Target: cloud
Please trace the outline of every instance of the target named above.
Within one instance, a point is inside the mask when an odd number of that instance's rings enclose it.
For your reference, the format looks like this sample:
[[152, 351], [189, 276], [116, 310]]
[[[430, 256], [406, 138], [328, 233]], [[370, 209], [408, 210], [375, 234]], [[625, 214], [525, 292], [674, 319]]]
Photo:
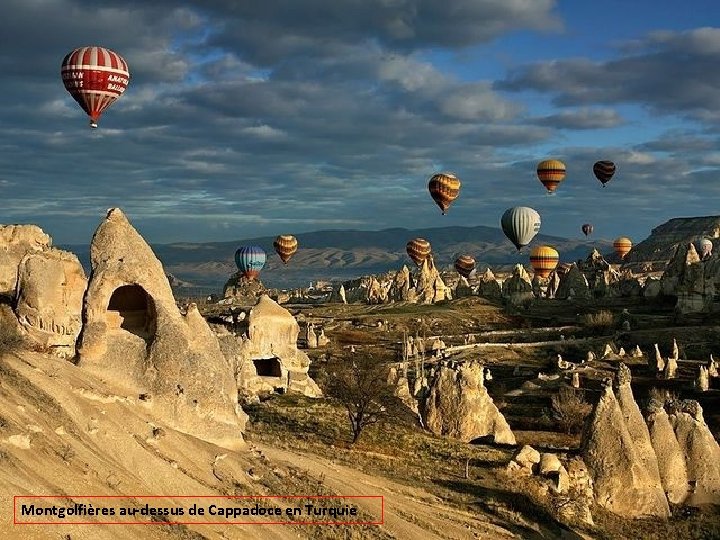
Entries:
[[596, 108], [582, 108], [574, 110], [565, 110], [555, 114], [537, 118], [531, 121], [539, 125], [561, 129], [580, 130], [603, 129], [611, 128], [620, 126], [625, 123], [624, 119], [613, 109]]
[[557, 31], [563, 26], [553, 11], [555, 0], [449, 0], [442, 2], [430, 0], [309, 0], [302, 2], [291, 0], [270, 0], [262, 2], [237, 2], [229, 0], [196, 1], [192, 3], [200, 10], [222, 16], [224, 23], [209, 38], [209, 44], [242, 53], [244, 59], [256, 65], [275, 65], [287, 57], [308, 56], [319, 57], [326, 56], [340, 44], [376, 42], [389, 49], [406, 52], [433, 47], [463, 47], [488, 42], [510, 31], [522, 29]]
[[496, 83], [495, 88], [510, 91], [532, 90], [552, 94], [556, 104], [563, 106], [630, 103], [643, 105], [658, 113], [669, 114], [681, 114], [702, 120], [710, 116], [715, 117], [720, 106], [720, 72], [717, 68], [720, 57], [720, 28], [700, 28], [691, 30], [655, 32], [621, 47], [619, 58], [599, 62], [583, 58], [565, 59], [541, 62], [512, 70], [505, 79]]
[[[706, 212], [720, 189], [707, 179], [718, 163], [716, 133], [687, 130], [637, 139], [637, 143], [582, 146], [557, 130], [611, 129], [625, 125], [612, 92], [648, 91], [648, 102], [659, 111], [713, 115], [710, 106], [702, 110], [638, 82], [643, 75], [660, 76], [653, 62], [643, 71], [631, 63], [656, 58], [667, 71], [670, 51], [685, 51], [691, 64], [713, 56], [714, 32], [682, 35], [655, 33], [618, 51], [619, 59], [600, 62], [578, 59], [527, 67], [513, 73], [500, 84], [456, 75], [425, 53], [439, 47], [454, 52], [523, 30], [555, 31], [560, 27], [553, 2], [530, 0], [453, 0], [441, 3], [428, 0], [329, 0], [249, 2], [225, 1], [152, 2], [56, 0], [52, 2], [10, 0], [0, 27], [6, 46], [0, 49], [0, 63], [5, 75], [0, 81], [0, 193], [3, 221], [39, 223], [60, 242], [86, 242], [109, 207], [121, 206], [150, 241], [229, 239], [331, 227], [364, 228], [495, 224], [506, 207], [525, 203], [542, 211], [547, 232], [575, 231], [577, 220], [589, 213], [601, 231], [603, 222], [613, 234], [625, 227], [617, 212], [649, 228], [678, 210], [677, 197], [685, 197]], [[63, 88], [58, 74], [61, 57], [75, 46], [97, 42], [119, 51], [130, 63], [132, 78], [126, 94], [104, 113], [98, 130], [89, 130], [84, 114]], [[441, 168], [456, 172], [463, 181], [462, 195], [443, 218], [427, 193], [427, 177]], [[551, 152], [568, 163], [568, 178], [555, 197], [547, 197], [534, 172], [538, 159]], [[535, 72], [546, 73], [542, 88], [573, 108], [551, 108], [539, 115], [519, 91]], [[599, 158], [618, 162], [618, 175], [604, 190], [592, 176], [591, 165]], [[613, 62], [630, 71], [627, 88], [595, 88], [605, 71], [619, 70]], [[705, 197], [696, 202], [692, 185], [702, 180]], [[554, 76], [567, 70], [571, 76], [560, 86]], [[614, 86], [626, 84], [621, 70]], [[637, 210], [650, 206], [656, 209], [646, 215]], [[634, 103], [645, 103], [644, 98], [633, 94]]]

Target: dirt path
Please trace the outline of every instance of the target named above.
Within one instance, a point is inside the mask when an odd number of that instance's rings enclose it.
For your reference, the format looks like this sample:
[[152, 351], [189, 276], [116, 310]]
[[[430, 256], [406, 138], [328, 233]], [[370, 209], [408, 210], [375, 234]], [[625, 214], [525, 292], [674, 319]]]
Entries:
[[[510, 531], [492, 523], [489, 518], [480, 513], [474, 514], [457, 510], [444, 504], [431, 494], [419, 488], [411, 488], [377, 476], [371, 476], [353, 469], [337, 464], [323, 457], [274, 448], [261, 443], [252, 443], [270, 459], [307, 470], [311, 475], [324, 478], [325, 484], [335, 492], [345, 495], [383, 495], [385, 503], [385, 530], [400, 540], [411, 539], [438, 539], [447, 540], [520, 538]], [[373, 502], [360, 502], [360, 506], [374, 515], [378, 505]]]

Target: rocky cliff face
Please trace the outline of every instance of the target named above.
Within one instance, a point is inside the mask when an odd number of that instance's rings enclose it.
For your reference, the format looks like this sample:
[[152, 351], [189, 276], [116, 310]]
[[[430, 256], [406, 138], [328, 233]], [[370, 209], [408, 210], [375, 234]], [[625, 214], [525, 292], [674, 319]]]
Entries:
[[481, 364], [474, 362], [457, 368], [442, 366], [432, 381], [423, 412], [425, 424], [433, 433], [459, 439], [466, 442], [482, 437], [490, 436], [495, 443], [504, 444], [515, 444], [515, 438], [503, 415], [494, 404], [484, 385], [484, 370]]
[[674, 218], [653, 229], [649, 237], [636, 245], [626, 257], [625, 262], [627, 266], [639, 266], [649, 263], [653, 265], [653, 269], [662, 269], [672, 257], [679, 245], [695, 242], [704, 237], [712, 240], [720, 237], [720, 216], [704, 216], [706, 217]]

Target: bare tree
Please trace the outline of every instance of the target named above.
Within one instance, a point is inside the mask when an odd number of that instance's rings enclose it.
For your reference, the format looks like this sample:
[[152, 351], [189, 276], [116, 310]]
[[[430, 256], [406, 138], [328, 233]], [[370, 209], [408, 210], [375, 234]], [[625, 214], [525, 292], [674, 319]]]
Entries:
[[568, 434], [579, 433], [582, 429], [586, 418], [592, 410], [592, 405], [585, 400], [584, 392], [567, 386], [560, 387], [559, 393], [552, 396], [551, 400], [553, 417], [559, 423], [561, 428]]
[[338, 399], [346, 408], [353, 436], [352, 443], [357, 442], [364, 428], [394, 414], [398, 411], [398, 400], [395, 396], [393, 387], [388, 383], [388, 368], [369, 355], [359, 354], [345, 360], [338, 359], [333, 360], [328, 367], [328, 379], [326, 389], [327, 395]]

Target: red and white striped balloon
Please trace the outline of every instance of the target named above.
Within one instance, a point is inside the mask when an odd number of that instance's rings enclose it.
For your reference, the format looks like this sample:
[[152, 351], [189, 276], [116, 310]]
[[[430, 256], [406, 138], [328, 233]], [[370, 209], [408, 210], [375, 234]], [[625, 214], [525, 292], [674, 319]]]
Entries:
[[61, 69], [62, 80], [66, 89], [88, 115], [90, 119], [90, 126], [95, 128], [102, 113], [123, 94], [128, 85], [130, 77], [128, 65], [124, 59], [114, 51], [98, 46], [76, 48], [64, 57]]

